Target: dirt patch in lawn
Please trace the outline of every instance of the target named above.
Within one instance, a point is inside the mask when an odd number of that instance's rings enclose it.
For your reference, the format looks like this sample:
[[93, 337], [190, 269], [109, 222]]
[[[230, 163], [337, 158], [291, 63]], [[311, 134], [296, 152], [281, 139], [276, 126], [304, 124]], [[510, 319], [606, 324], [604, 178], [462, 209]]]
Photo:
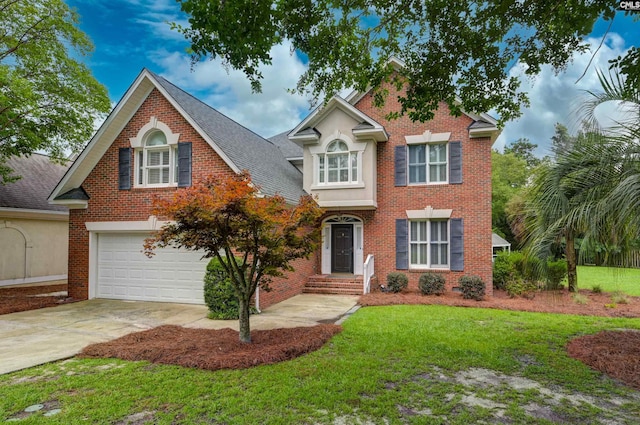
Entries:
[[[486, 297], [481, 301], [463, 299], [461, 294], [452, 292], [439, 296], [425, 296], [418, 292], [386, 293], [376, 292], [360, 296], [359, 305], [367, 306], [413, 304], [442, 305], [536, 312], [600, 316], [634, 318], [640, 317], [640, 297], [626, 296], [625, 303], [614, 303], [610, 293], [594, 293], [588, 290], [580, 290], [578, 301], [566, 290], [559, 291], [544, 291], [537, 293], [533, 299], [511, 298], [503, 291], [494, 291], [494, 297]], [[580, 337], [573, 340], [567, 346], [568, 354], [593, 368], [640, 390], [640, 331], [605, 331], [597, 334]]]
[[145, 360], [150, 362], [211, 370], [226, 369], [241, 369], [266, 364], [271, 364], [292, 359], [321, 348], [332, 336], [342, 331], [342, 326], [331, 324], [323, 324], [310, 327], [287, 328], [251, 331], [252, 344], [240, 343], [238, 332], [228, 328], [219, 330], [184, 328], [179, 326], [167, 325], [148, 330], [127, 335], [112, 341], [90, 345], [80, 353], [79, 357], [110, 358], [117, 358], [134, 361]]
[[[58, 284], [54, 285], [48, 285], [20, 287], [0, 288], [0, 315], [54, 306], [70, 301], [66, 294], [67, 288], [67, 284]], [[57, 294], [55, 295], [45, 295], [47, 294]], [[63, 292], [65, 294], [58, 294]]]

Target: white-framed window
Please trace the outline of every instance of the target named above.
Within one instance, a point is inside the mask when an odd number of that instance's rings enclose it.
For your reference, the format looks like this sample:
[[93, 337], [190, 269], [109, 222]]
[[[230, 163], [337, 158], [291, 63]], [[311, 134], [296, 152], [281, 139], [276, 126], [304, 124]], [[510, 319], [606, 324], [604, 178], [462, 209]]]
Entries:
[[347, 144], [341, 140], [335, 140], [327, 146], [326, 152], [318, 155], [318, 184], [341, 184], [356, 183], [358, 180], [358, 152], [349, 151]]
[[430, 143], [426, 144], [415, 144], [409, 145], [409, 159], [408, 163], [409, 173], [409, 184], [445, 183], [448, 181], [448, 160], [447, 143]]
[[448, 220], [411, 220], [409, 223], [409, 258], [410, 267], [415, 268], [434, 268], [445, 269], [449, 268], [449, 224]]
[[141, 148], [136, 149], [136, 186], [141, 187], [160, 187], [173, 186], [177, 184], [178, 173], [177, 166], [177, 145], [168, 145], [166, 135], [159, 129], [148, 134], [144, 139]]

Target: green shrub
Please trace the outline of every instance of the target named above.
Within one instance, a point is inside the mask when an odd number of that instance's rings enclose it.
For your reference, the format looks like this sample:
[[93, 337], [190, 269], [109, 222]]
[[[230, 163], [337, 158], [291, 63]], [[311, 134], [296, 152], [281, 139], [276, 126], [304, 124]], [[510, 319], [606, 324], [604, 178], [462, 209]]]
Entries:
[[592, 286], [592, 292], [595, 293], [599, 294], [603, 292], [602, 286], [597, 284]]
[[521, 297], [525, 298], [530, 299], [534, 298], [538, 288], [537, 282], [525, 280], [519, 276], [510, 280], [506, 285], [506, 291], [510, 298]]
[[445, 293], [445, 285], [446, 281], [442, 274], [430, 272], [428, 272], [421, 275], [419, 279], [418, 285], [421, 292], [425, 295], [441, 295]]
[[476, 276], [462, 276], [459, 280], [459, 286], [462, 293], [464, 299], [473, 299], [478, 301], [482, 300], [485, 294], [486, 290], [486, 285], [480, 277]]
[[408, 284], [408, 280], [407, 276], [403, 273], [399, 272], [392, 272], [387, 275], [387, 287], [390, 292], [398, 293], [407, 288]]
[[562, 282], [566, 277], [568, 272], [568, 268], [566, 260], [562, 259], [555, 261], [547, 261], [547, 289], [552, 290], [562, 289]]
[[506, 289], [507, 282], [516, 275], [516, 269], [514, 264], [511, 259], [512, 253], [505, 251], [499, 252], [493, 263], [493, 283], [495, 289], [504, 290]]
[[[206, 273], [204, 279], [204, 300], [209, 310], [208, 318], [213, 319], [222, 320], [239, 319], [239, 301], [231, 280], [217, 258], [212, 258], [208, 264]], [[240, 263], [242, 259], [236, 258], [236, 262]], [[256, 311], [253, 308], [252, 313]]]

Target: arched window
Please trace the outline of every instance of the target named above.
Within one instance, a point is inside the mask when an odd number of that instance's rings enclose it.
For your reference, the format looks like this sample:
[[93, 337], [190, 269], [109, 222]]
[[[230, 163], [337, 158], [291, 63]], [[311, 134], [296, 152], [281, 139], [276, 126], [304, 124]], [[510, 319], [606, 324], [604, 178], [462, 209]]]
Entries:
[[328, 145], [325, 153], [319, 155], [319, 174], [318, 179], [319, 183], [349, 183], [358, 181], [358, 153], [349, 151], [347, 144], [341, 140], [335, 140]]
[[169, 145], [165, 133], [160, 130], [156, 130], [147, 134], [143, 140], [142, 147], [137, 150], [137, 185], [151, 187], [171, 185], [177, 183], [177, 174], [176, 146]]

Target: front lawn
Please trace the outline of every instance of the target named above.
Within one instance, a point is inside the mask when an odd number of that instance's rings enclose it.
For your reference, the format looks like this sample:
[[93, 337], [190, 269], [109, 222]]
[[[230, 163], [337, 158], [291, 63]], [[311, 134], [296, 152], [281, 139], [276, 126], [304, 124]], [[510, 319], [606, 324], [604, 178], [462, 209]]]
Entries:
[[[440, 306], [375, 306], [361, 309], [343, 324], [344, 330], [320, 350], [291, 361], [243, 370], [213, 372], [138, 362], [74, 359], [0, 376], [0, 421], [15, 418], [22, 424], [42, 423], [63, 424], [87, 423], [122, 424], [366, 424], [450, 424], [495, 423], [539, 424], [562, 423], [585, 424], [634, 424], [640, 416], [640, 393], [603, 376], [566, 355], [565, 345], [572, 337], [609, 329], [640, 329], [640, 319], [630, 319], [561, 315]], [[42, 403], [45, 408], [35, 413], [24, 413], [25, 408]], [[61, 411], [47, 418], [42, 416], [57, 409]]]
[[595, 285], [599, 285], [603, 291], [609, 292], [620, 291], [633, 296], [640, 296], [640, 269], [628, 268], [596, 267], [598, 266], [578, 266], [577, 272], [578, 274], [578, 287], [582, 289], [591, 289]]

